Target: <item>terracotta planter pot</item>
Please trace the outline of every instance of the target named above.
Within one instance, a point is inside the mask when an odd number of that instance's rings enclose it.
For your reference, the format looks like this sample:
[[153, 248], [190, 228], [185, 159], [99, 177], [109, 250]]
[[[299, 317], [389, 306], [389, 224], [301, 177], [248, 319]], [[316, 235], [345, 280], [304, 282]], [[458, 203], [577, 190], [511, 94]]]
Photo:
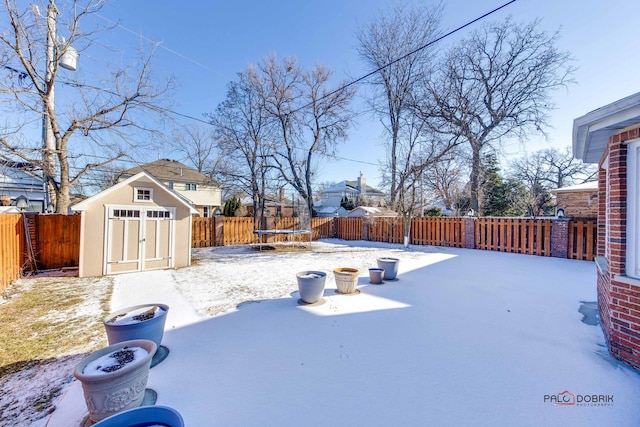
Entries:
[[105, 419], [93, 425], [93, 427], [126, 427], [149, 426], [156, 425], [170, 427], [184, 427], [184, 422], [182, 416], [175, 410], [169, 407], [163, 406], [143, 406], [122, 412]]
[[395, 280], [398, 272], [399, 259], [390, 257], [382, 257], [377, 259], [377, 263], [379, 268], [384, 269], [384, 273], [383, 280]]
[[[106, 331], [109, 344], [114, 344], [119, 342], [137, 339], [144, 339], [153, 341], [157, 347], [160, 347], [163, 336], [166, 319], [169, 308], [166, 304], [155, 304], [138, 305], [119, 310], [108, 315], [103, 321]], [[150, 309], [155, 307], [159, 308], [153, 317], [146, 319], [144, 313], [145, 309]], [[145, 320], [131, 319], [130, 313], [138, 313], [138, 317]]]
[[304, 302], [310, 304], [318, 302], [323, 295], [326, 277], [326, 273], [319, 271], [303, 271], [296, 274], [300, 298]]
[[382, 284], [383, 282], [384, 269], [380, 268], [369, 268], [370, 283], [375, 284]]
[[[142, 403], [148, 378], [151, 361], [157, 347], [153, 341], [145, 340], [132, 340], [117, 343], [91, 353], [77, 364], [74, 371], [74, 376], [81, 381], [86, 403], [91, 421], [99, 421], [125, 410], [137, 407]], [[98, 369], [95, 365], [98, 359], [121, 350], [132, 350], [132, 348], [140, 348], [146, 351], [145, 355], [124, 361], [119, 369], [106, 372]]]
[[334, 269], [334, 275], [338, 293], [348, 294], [356, 292], [357, 283], [358, 283], [359, 270], [354, 268], [338, 268]]

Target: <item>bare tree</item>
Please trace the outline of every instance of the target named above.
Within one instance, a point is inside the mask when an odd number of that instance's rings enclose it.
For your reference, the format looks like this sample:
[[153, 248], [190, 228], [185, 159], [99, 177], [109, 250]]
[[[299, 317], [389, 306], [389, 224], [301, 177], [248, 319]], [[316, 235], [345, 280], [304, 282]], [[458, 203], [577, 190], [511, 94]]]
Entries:
[[[464, 177], [467, 172], [467, 157], [463, 155], [462, 150], [452, 150], [451, 153], [425, 170], [423, 178], [426, 189], [437, 197], [444, 204], [445, 208], [451, 211], [456, 211], [458, 208], [458, 203], [464, 193], [465, 181]], [[455, 213], [460, 215], [460, 212]]]
[[216, 153], [216, 142], [214, 138], [212, 127], [205, 128], [195, 125], [186, 125], [173, 131], [172, 136], [173, 138], [172, 145], [177, 145], [177, 150], [185, 156], [189, 163], [199, 172], [207, 175], [211, 177], [215, 166], [217, 162]]
[[[38, 5], [34, 3], [30, 6], [10, 0], [4, 0], [6, 27], [0, 31], [0, 46], [2, 57], [6, 58], [8, 77], [0, 80], [0, 94], [5, 102], [12, 102], [16, 116], [23, 114], [24, 123], [35, 122], [43, 116], [45, 138], [42, 146], [16, 138], [6, 138], [1, 141], [5, 152], [41, 166], [58, 213], [68, 213], [70, 189], [89, 171], [107, 165], [134, 150], [139, 142], [131, 133], [153, 131], [147, 125], [153, 113], [162, 113], [165, 97], [174, 86], [171, 76], [158, 86], [152, 81], [150, 67], [154, 49], [146, 54], [141, 52], [139, 61], [131, 63], [129, 67], [112, 69], [108, 77], [96, 75], [68, 78], [60, 73], [62, 56], [72, 52], [72, 44], [79, 52], [86, 52], [96, 45], [97, 30], [86, 31], [81, 24], [85, 18], [99, 11], [103, 0], [67, 0], [59, 10], [53, 0]], [[56, 107], [54, 96], [56, 81], [65, 85], [66, 99], [71, 100], [61, 109]], [[65, 39], [58, 36], [58, 23], [64, 30]]]
[[241, 191], [252, 198], [255, 225], [259, 228], [259, 221], [263, 217], [264, 201], [268, 179], [269, 160], [273, 152], [272, 141], [269, 135], [268, 114], [264, 104], [263, 93], [264, 80], [255, 67], [251, 66], [246, 70], [238, 73], [238, 80], [228, 83], [226, 99], [219, 105], [214, 113], [208, 115], [215, 128], [217, 142], [220, 156], [226, 160], [219, 172], [222, 178]]
[[551, 209], [551, 197], [549, 190], [573, 184], [593, 180], [597, 171], [595, 165], [585, 164], [573, 157], [570, 147], [561, 150], [555, 148], [536, 151], [530, 155], [526, 155], [512, 160], [508, 172], [509, 177], [523, 184], [524, 190], [519, 201], [522, 208], [526, 210], [528, 214], [533, 216], [543, 214]]
[[307, 71], [302, 70], [294, 58], [286, 58], [279, 63], [275, 55], [269, 55], [259, 66], [265, 81], [263, 96], [266, 109], [275, 122], [273, 138], [275, 142], [274, 146], [273, 163], [283, 180], [294, 189], [305, 202], [309, 213], [313, 214], [313, 177], [315, 161], [319, 155], [332, 156], [338, 144], [345, 139], [347, 130], [352, 124], [353, 114], [349, 109], [349, 105], [355, 94], [354, 89], [342, 83], [335, 88], [330, 86], [331, 72], [320, 64]]
[[429, 83], [429, 91], [422, 108], [432, 117], [431, 128], [434, 132], [461, 137], [469, 147], [471, 154], [470, 189], [471, 207], [477, 211], [481, 160], [481, 154], [485, 148], [492, 147], [497, 150], [501, 140], [512, 137], [517, 137], [523, 140], [532, 132], [543, 132], [548, 123], [549, 111], [553, 108], [551, 93], [569, 82], [573, 69], [570, 62], [570, 54], [557, 49], [558, 32], [549, 35], [538, 29], [540, 21], [536, 20], [528, 24], [519, 24], [509, 19], [501, 22], [486, 25], [458, 43], [442, 60], [437, 77]]
[[416, 129], [410, 127], [416, 124], [415, 120], [406, 117], [413, 114], [410, 107], [416, 86], [429, 77], [435, 51], [433, 47], [425, 47], [438, 36], [442, 12], [442, 5], [410, 7], [402, 3], [395, 3], [389, 10], [379, 11], [374, 20], [358, 31], [358, 52], [371, 71], [376, 73], [370, 79], [372, 90], [369, 100], [373, 113], [380, 118], [389, 136], [388, 167], [387, 181], [390, 188], [390, 200], [392, 209], [397, 209], [400, 197], [406, 202], [407, 198], [400, 194], [404, 185], [416, 179], [407, 175], [408, 165], [412, 164], [412, 159], [400, 156], [410, 156], [414, 151], [412, 147], [416, 142]]

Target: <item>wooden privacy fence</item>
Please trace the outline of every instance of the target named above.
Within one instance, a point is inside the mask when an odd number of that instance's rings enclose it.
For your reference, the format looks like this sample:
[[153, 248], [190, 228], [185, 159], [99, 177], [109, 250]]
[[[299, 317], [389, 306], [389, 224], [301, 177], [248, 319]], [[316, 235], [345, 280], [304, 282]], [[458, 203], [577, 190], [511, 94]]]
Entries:
[[551, 256], [551, 219], [507, 218], [477, 218], [475, 223], [476, 243], [476, 248], [480, 249], [536, 255], [547, 256]]
[[50, 215], [26, 214], [27, 221], [31, 224], [35, 224], [35, 234], [32, 229], [31, 235], [36, 235], [35, 241], [31, 241], [36, 262], [37, 269], [42, 270], [53, 269], [65, 267], [77, 267], [79, 264], [80, 232], [81, 214], [67, 215], [54, 214]]
[[573, 259], [590, 261], [594, 260], [595, 253], [597, 246], [597, 221], [594, 219], [580, 219], [578, 220], [570, 220], [568, 226], [568, 258]]
[[25, 240], [24, 236], [25, 232], [23, 219], [21, 214], [4, 214], [0, 216], [0, 243], [1, 247], [0, 254], [0, 290], [6, 289], [11, 282], [21, 277], [24, 260], [24, 244]]
[[[411, 219], [410, 244], [470, 248], [544, 256], [553, 255], [552, 234], [554, 219], [546, 218], [506, 218], [429, 217]], [[404, 223], [402, 218], [313, 218], [312, 223], [312, 240], [334, 237], [346, 240], [364, 240], [402, 244], [404, 240]], [[246, 244], [255, 243], [257, 239], [253, 232], [253, 218], [235, 218], [217, 217], [215, 218], [193, 218], [193, 247]], [[567, 258], [593, 261], [595, 255], [597, 234], [595, 219], [568, 220], [568, 233], [565, 243], [559, 242], [559, 246], [566, 245]], [[270, 230], [295, 230], [301, 228], [298, 218], [268, 218], [263, 229]], [[264, 235], [264, 243], [288, 241], [292, 236], [282, 235]], [[466, 229], [464, 224], [470, 220], [471, 229]], [[465, 236], [465, 230], [473, 230], [467, 232], [473, 236]]]
[[365, 221], [367, 240], [380, 242], [395, 243], [404, 243], [404, 221], [400, 218], [372, 218]]
[[450, 247], [463, 247], [464, 243], [464, 226], [462, 218], [429, 217], [427, 218], [413, 218], [411, 222], [411, 243], [419, 245], [447, 246]]
[[[581, 260], [594, 260], [597, 236], [597, 224], [595, 219], [569, 220], [565, 231], [558, 235], [558, 219], [502, 218], [440, 218], [415, 218], [411, 220], [410, 243], [416, 245], [427, 245], [471, 248], [545, 256], [558, 256]], [[0, 216], [0, 291], [22, 275], [24, 271], [34, 267], [40, 270], [77, 266], [79, 262], [80, 230], [80, 215], [4, 214]], [[313, 218], [312, 223], [312, 240], [334, 237], [346, 240], [366, 240], [401, 244], [404, 240], [404, 224], [402, 218]], [[202, 247], [256, 243], [253, 218], [230, 218], [224, 217], [206, 218], [194, 217], [192, 227], [193, 236], [192, 247]], [[294, 230], [302, 228], [298, 218], [268, 218], [263, 228], [269, 230]], [[270, 235], [267, 242], [277, 242], [293, 238], [287, 235]], [[558, 245], [562, 247], [562, 251], [557, 250]]]
[[57, 268], [78, 266], [79, 260], [80, 230], [80, 215], [45, 215], [28, 213], [26, 214], [4, 214], [0, 216], [0, 289], [6, 288], [10, 283], [23, 275], [25, 271], [53, 269]]

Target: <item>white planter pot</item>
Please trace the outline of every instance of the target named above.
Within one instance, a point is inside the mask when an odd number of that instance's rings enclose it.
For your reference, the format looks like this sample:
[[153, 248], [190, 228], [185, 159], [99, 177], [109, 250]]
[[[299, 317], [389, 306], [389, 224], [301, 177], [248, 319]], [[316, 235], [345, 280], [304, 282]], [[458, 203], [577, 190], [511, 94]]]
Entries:
[[[93, 352], [79, 362], [75, 367], [74, 376], [81, 381], [86, 403], [91, 421], [96, 422], [122, 411], [140, 406], [144, 397], [151, 361], [157, 347], [153, 341], [145, 340], [131, 340], [117, 343]], [[123, 349], [130, 349], [133, 348], [143, 348], [147, 354], [123, 365], [118, 369], [111, 372], [101, 372], [97, 373], [89, 372], [85, 368], [102, 357]]]

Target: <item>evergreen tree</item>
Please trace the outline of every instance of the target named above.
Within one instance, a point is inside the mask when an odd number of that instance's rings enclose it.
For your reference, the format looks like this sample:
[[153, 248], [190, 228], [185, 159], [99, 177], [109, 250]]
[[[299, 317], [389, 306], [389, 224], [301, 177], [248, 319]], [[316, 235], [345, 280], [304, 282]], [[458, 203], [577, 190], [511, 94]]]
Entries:
[[343, 208], [350, 211], [351, 210], [355, 209], [356, 206], [355, 205], [352, 200], [350, 200], [347, 196], [343, 196], [343, 197], [340, 204]]
[[241, 207], [241, 200], [236, 196], [232, 197], [226, 201], [223, 210], [223, 215], [229, 217], [237, 216], [236, 215], [236, 211], [238, 211]]
[[524, 213], [514, 205], [514, 200], [516, 195], [523, 191], [521, 184], [515, 180], [504, 180], [500, 174], [500, 168], [495, 154], [484, 155], [483, 162], [481, 186], [482, 191], [481, 216], [519, 216]]

